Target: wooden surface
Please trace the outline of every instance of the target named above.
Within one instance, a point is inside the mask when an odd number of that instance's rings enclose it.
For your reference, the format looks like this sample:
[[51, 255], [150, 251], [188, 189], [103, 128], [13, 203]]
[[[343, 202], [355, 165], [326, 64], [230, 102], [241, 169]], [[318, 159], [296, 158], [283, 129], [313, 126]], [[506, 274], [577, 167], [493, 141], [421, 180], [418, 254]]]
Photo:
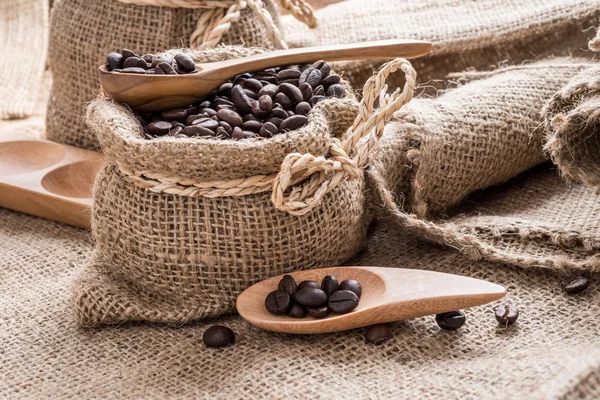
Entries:
[[107, 71], [104, 65], [99, 68], [99, 79], [105, 93], [111, 98], [140, 111], [158, 111], [170, 108], [184, 107], [197, 102], [227, 80], [243, 72], [251, 72], [278, 66], [311, 62], [321, 60], [332, 61], [370, 59], [390, 59], [398, 57], [413, 58], [427, 54], [431, 48], [431, 43], [422, 41], [397, 39], [371, 42], [290, 49], [275, 51], [247, 57], [211, 63], [197, 64], [199, 73], [180, 75], [169, 75], [113, 73]]
[[310, 317], [299, 319], [273, 314], [267, 311], [264, 304], [267, 294], [277, 288], [282, 275], [258, 283], [245, 290], [237, 299], [237, 310], [242, 317], [250, 323], [264, 329], [279, 332], [297, 334], [313, 334], [340, 331], [370, 325], [407, 319], [462, 309], [491, 302], [503, 297], [506, 293], [505, 288], [489, 282], [467, 277], [422, 270], [373, 267], [334, 267], [302, 271], [290, 273], [298, 283], [304, 280], [314, 280], [320, 283], [323, 277], [330, 274], [336, 276], [339, 282], [345, 279], [357, 279], [362, 287], [362, 294], [358, 307], [350, 313], [342, 315], [331, 314], [323, 319], [314, 319]]
[[33, 139], [22, 134], [4, 135], [0, 136], [0, 206], [85, 229], [90, 229], [90, 208], [92, 204], [91, 192], [96, 174], [104, 161], [100, 153], [43, 140]]

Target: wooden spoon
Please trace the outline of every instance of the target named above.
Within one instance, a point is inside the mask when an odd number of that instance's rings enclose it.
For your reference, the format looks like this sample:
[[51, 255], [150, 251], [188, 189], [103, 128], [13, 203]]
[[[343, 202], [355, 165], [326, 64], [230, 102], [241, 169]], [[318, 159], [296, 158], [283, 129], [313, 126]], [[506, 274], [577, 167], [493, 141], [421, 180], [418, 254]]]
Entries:
[[199, 101], [229, 79], [241, 73], [257, 71], [278, 66], [314, 62], [322, 59], [329, 61], [372, 59], [385, 59], [398, 57], [413, 58], [427, 54], [431, 48], [431, 43], [417, 40], [386, 40], [380, 41], [318, 47], [312, 47], [275, 51], [247, 57], [217, 62], [197, 64], [198, 73], [178, 75], [133, 74], [108, 72], [105, 65], [99, 67], [99, 79], [105, 94], [116, 101], [128, 104], [132, 108], [141, 111], [158, 111], [170, 108], [184, 107]]
[[334, 267], [289, 273], [299, 283], [304, 280], [313, 280], [319, 282], [327, 275], [334, 275], [340, 282], [345, 279], [357, 279], [362, 287], [362, 294], [358, 307], [350, 313], [341, 315], [332, 314], [322, 319], [307, 317], [299, 319], [283, 315], [272, 315], [265, 307], [265, 299], [268, 293], [277, 289], [281, 276], [268, 279], [251, 286], [238, 296], [236, 306], [239, 313], [246, 321], [261, 328], [278, 332], [297, 334], [313, 334], [340, 331], [381, 323], [389, 322], [452, 311], [483, 304], [502, 298], [506, 293], [506, 289], [500, 285], [477, 279], [437, 272], [412, 269], [372, 267]]

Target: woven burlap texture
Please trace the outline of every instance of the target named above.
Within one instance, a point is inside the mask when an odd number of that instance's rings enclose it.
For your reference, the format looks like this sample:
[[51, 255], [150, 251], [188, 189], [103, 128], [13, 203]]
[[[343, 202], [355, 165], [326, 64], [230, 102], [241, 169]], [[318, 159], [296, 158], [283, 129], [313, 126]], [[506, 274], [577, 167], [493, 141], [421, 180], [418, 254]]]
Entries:
[[[429, 55], [415, 60], [414, 65], [419, 74], [419, 82], [442, 88], [448, 83], [431, 81], [444, 79], [448, 73], [462, 71], [469, 68], [480, 70], [490, 70], [507, 63], [515, 64], [552, 55], [562, 56], [581, 53], [595, 32], [587, 28], [597, 25], [600, 17], [600, 0], [506, 0], [461, 1], [453, 0], [347, 0], [316, 11], [315, 16], [321, 22], [316, 29], [308, 29], [287, 16], [282, 16], [282, 27], [286, 41], [292, 47], [360, 42], [374, 40], [405, 38], [433, 41], [433, 49]], [[353, 85], [360, 87], [379, 63], [371, 61], [353, 61], [339, 64], [338, 68], [346, 72]]]
[[38, 94], [42, 87], [42, 80], [45, 67], [48, 44], [49, 8], [47, 0], [3, 0], [0, 4], [0, 53], [3, 59], [2, 73], [0, 73], [0, 89], [2, 93], [0, 97], [0, 119], [7, 119], [22, 118], [32, 115], [35, 107]]
[[[187, 47], [192, 34], [208, 12], [213, 16], [209, 8], [183, 8], [144, 6], [123, 3], [116, 0], [97, 1], [79, 0], [65, 0], [57, 3], [52, 10], [49, 61], [54, 80], [46, 119], [48, 139], [87, 148], [98, 148], [98, 140], [84, 122], [84, 105], [95, 98], [99, 91], [98, 66], [106, 62], [106, 57], [108, 53], [128, 48], [140, 54], [161, 52], [172, 48]], [[238, 12], [237, 19], [229, 22], [220, 39], [221, 43], [272, 48], [276, 47], [270, 39], [264, 24], [249, 7]], [[278, 24], [277, 10], [271, 0], [265, 0], [265, 7]]]

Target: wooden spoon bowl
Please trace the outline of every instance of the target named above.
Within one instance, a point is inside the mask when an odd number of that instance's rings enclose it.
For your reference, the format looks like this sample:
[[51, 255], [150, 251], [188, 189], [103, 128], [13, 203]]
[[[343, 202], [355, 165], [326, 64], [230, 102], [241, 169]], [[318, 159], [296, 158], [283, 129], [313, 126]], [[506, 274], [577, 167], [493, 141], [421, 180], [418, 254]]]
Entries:
[[313, 280], [319, 282], [327, 275], [334, 275], [340, 282], [345, 279], [354, 279], [359, 281], [362, 287], [362, 294], [358, 307], [350, 313], [341, 315], [332, 314], [324, 319], [316, 319], [309, 317], [298, 319], [283, 315], [272, 315], [265, 307], [265, 298], [271, 291], [276, 290], [283, 275], [264, 280], [250, 287], [240, 294], [236, 304], [238, 312], [245, 320], [254, 325], [272, 331], [296, 334], [311, 334], [341, 331], [370, 325], [407, 319], [457, 310], [487, 303], [503, 297], [506, 293], [505, 288], [496, 284], [472, 278], [438, 272], [410, 269], [371, 267], [332, 267], [289, 273], [299, 283], [304, 280]]

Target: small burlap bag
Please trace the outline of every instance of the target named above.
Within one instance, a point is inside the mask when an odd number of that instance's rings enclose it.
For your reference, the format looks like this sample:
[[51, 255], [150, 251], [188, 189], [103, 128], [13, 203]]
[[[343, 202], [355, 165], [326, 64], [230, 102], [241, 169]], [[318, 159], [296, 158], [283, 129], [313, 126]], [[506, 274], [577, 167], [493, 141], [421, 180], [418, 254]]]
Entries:
[[[348, 0], [317, 10], [315, 14], [320, 23], [316, 29], [309, 30], [286, 15], [282, 17], [282, 27], [285, 39], [291, 47], [298, 47], [402, 38], [418, 39], [431, 41], [434, 45], [430, 54], [415, 61], [415, 66], [419, 72], [419, 82], [438, 87], [445, 87], [444, 83], [431, 81], [444, 79], [448, 73], [462, 71], [466, 69], [489, 70], [507, 63], [518, 64], [524, 61], [554, 55], [562, 56], [580, 53], [593, 33], [588, 27], [596, 26], [600, 15], [600, 3], [596, 0], [488, 0], [468, 1], [446, 0]], [[371, 61], [353, 61], [340, 64], [339, 68], [347, 72], [350, 80], [357, 87], [368, 78], [379, 63]]]
[[[545, 147], [552, 160], [558, 167], [562, 175], [570, 181], [579, 181], [591, 186], [600, 186], [600, 64], [596, 64], [584, 70], [556, 93], [544, 109], [545, 124], [547, 133]], [[593, 50], [600, 51], [598, 47], [598, 37], [590, 42], [589, 47]]]
[[[323, 100], [310, 112], [308, 124], [300, 129], [265, 140], [221, 141], [202, 139], [163, 138], [150, 141], [143, 138], [142, 128], [130, 112], [111, 101], [100, 99], [90, 105], [86, 120], [98, 135], [107, 162], [96, 180], [92, 225], [96, 248], [92, 262], [84, 268], [74, 287], [75, 316], [79, 324], [86, 326], [135, 320], [142, 320], [178, 323], [233, 311], [236, 296], [248, 286], [267, 277], [301, 269], [340, 264], [358, 252], [364, 242], [369, 216], [365, 211], [365, 187], [364, 170], [369, 164], [384, 126], [393, 113], [412, 98], [416, 75], [406, 60], [398, 59], [387, 65], [365, 85], [363, 100], [359, 103], [353, 98]], [[385, 78], [399, 68], [407, 76], [405, 88], [386, 96]], [[381, 103], [374, 109], [376, 99]], [[219, 49], [224, 55], [228, 49]]]
[[[166, 49], [185, 47], [204, 49], [215, 47], [218, 43], [237, 44], [267, 48], [287, 48], [278, 27], [278, 14], [273, 0], [127, 0], [62, 0], [55, 5], [52, 11], [49, 63], [54, 79], [47, 115], [47, 137], [52, 140], [88, 148], [96, 148], [100, 145], [93, 133], [84, 123], [85, 104], [94, 99], [99, 91], [98, 66], [106, 62], [106, 57], [108, 53], [128, 48], [140, 54], [161, 52]], [[316, 25], [311, 9], [303, 0], [280, 0], [282, 6], [310, 26]]]
[[[529, 179], [528, 186], [517, 192], [520, 183], [515, 183], [514, 195], [489, 191], [486, 198], [474, 194], [470, 205], [453, 208], [470, 193], [505, 181], [545, 161], [542, 148], [543, 128], [542, 108], [557, 90], [591, 64], [573, 59], [554, 59], [526, 66], [508, 68], [476, 77], [483, 78], [449, 91], [436, 99], [417, 99], [397, 114], [398, 119], [389, 124], [381, 141], [381, 151], [369, 172], [381, 202], [396, 221], [418, 235], [459, 249], [473, 259], [482, 258], [525, 266], [541, 265], [545, 267], [590, 269], [599, 268], [600, 233], [600, 204], [597, 197], [580, 197], [581, 193], [573, 191], [571, 198], [557, 190], [556, 179], [545, 178]], [[569, 207], [579, 210], [576, 214]]]

